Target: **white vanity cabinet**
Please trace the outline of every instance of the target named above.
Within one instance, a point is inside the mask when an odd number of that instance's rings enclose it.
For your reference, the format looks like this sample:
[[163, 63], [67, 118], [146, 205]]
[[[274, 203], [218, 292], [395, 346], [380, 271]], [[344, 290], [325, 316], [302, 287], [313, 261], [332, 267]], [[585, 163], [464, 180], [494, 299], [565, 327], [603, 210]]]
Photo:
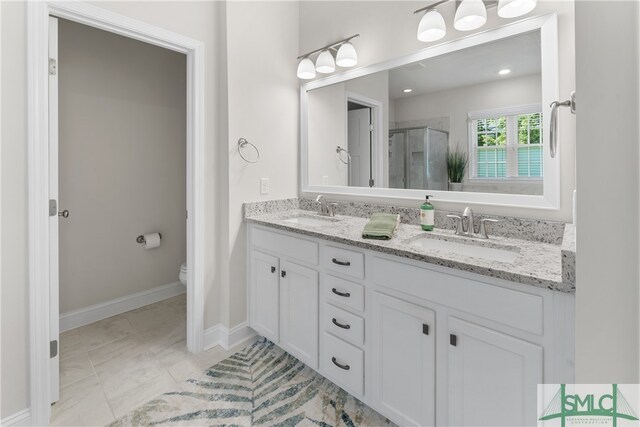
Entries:
[[435, 424], [435, 371], [436, 367], [435, 352], [435, 311], [374, 291], [372, 313], [372, 393], [373, 405], [384, 415], [403, 425], [431, 426]]
[[281, 265], [280, 310], [280, 345], [284, 349], [312, 368], [317, 368], [318, 362], [318, 272], [306, 267], [300, 266], [292, 262], [283, 261]]
[[448, 384], [449, 394], [449, 425], [506, 426], [530, 425], [536, 418], [536, 406], [531, 404], [537, 400], [537, 384], [543, 383], [543, 348], [539, 345], [533, 344], [506, 334], [454, 318], [449, 319], [450, 342], [448, 362], [449, 378]]
[[573, 295], [487, 277], [364, 249], [250, 223], [248, 236], [249, 258], [249, 323], [252, 328], [397, 424], [427, 426], [431, 425], [484, 426], [536, 424], [537, 383], [573, 383]]

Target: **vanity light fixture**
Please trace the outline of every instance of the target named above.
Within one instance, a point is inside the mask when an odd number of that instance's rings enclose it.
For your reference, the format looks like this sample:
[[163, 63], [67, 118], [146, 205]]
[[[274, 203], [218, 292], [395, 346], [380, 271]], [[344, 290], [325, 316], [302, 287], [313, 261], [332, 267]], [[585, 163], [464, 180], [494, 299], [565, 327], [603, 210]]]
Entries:
[[[537, 0], [457, 0], [458, 6], [455, 13], [454, 20], [454, 29], [461, 31], [471, 31], [482, 27], [487, 21], [487, 8], [498, 7], [498, 15], [503, 18], [513, 18], [521, 16], [532, 11], [537, 6]], [[414, 11], [414, 14], [425, 12], [419, 23], [417, 33], [417, 39], [424, 42], [431, 42], [436, 41], [442, 38], [446, 35], [446, 23], [441, 13], [437, 11], [437, 7], [452, 0], [440, 0], [420, 9]]]
[[498, 71], [498, 74], [501, 75], [507, 75], [511, 73], [511, 70], [509, 69], [502, 69]]
[[537, 4], [537, 0], [499, 0], [498, 5], [498, 16], [505, 18], [513, 18], [521, 16], [530, 12], [535, 8]]
[[419, 41], [428, 42], [436, 41], [442, 38], [446, 35], [446, 25], [443, 17], [435, 8], [427, 11], [420, 21], [417, 33], [417, 37]]
[[299, 62], [297, 72], [297, 77], [301, 79], [307, 80], [312, 79], [316, 77], [316, 73], [315, 66], [312, 60], [308, 58], [304, 58]]
[[336, 63], [338, 66], [346, 68], [355, 66], [357, 63], [357, 55], [356, 51], [354, 47], [350, 42], [346, 42], [339, 47], [336, 57]]
[[487, 16], [486, 7], [483, 0], [462, 0], [456, 11], [454, 19], [454, 28], [460, 31], [470, 31], [481, 27], [487, 22]]
[[327, 74], [331, 73], [335, 71], [335, 62], [333, 56], [329, 50], [323, 50], [320, 54], [316, 60], [316, 64], [315, 65], [316, 71], [320, 73]]
[[[357, 65], [357, 53], [353, 45], [350, 41], [360, 35], [356, 34], [349, 37], [302, 55], [297, 58], [300, 61], [298, 65], [297, 74], [298, 78], [306, 80], [316, 78], [316, 72], [326, 74], [334, 72], [336, 65], [347, 68]], [[314, 66], [311, 56], [319, 53]]]

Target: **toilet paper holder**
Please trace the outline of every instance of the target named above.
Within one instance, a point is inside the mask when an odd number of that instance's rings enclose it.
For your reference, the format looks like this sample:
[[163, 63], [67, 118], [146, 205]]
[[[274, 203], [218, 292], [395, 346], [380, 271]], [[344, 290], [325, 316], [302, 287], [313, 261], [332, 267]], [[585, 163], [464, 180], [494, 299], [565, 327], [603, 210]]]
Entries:
[[[145, 235], [139, 235], [138, 237], [137, 235], [136, 241], [137, 243], [144, 244], [146, 243], [144, 236]], [[163, 234], [159, 233], [158, 234], [161, 240], [162, 239], [162, 235]]]

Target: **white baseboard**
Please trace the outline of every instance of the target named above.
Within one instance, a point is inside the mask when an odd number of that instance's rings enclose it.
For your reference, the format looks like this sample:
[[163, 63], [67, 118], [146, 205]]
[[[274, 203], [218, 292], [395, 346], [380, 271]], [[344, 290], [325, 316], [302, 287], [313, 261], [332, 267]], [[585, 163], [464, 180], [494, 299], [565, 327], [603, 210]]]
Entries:
[[186, 292], [186, 287], [179, 282], [175, 282], [169, 284], [157, 287], [149, 290], [118, 298], [99, 304], [61, 314], [59, 321], [60, 333], [129, 311], [176, 296]]
[[31, 426], [31, 420], [30, 409], [28, 408], [9, 416], [1, 420], [0, 421], [0, 426], [4, 427], [17, 426]]
[[226, 350], [236, 346], [252, 338], [256, 335], [255, 331], [249, 327], [247, 322], [244, 322], [232, 328], [228, 328], [221, 324], [215, 325], [205, 330], [204, 335], [204, 350], [207, 350], [217, 345], [221, 346]]

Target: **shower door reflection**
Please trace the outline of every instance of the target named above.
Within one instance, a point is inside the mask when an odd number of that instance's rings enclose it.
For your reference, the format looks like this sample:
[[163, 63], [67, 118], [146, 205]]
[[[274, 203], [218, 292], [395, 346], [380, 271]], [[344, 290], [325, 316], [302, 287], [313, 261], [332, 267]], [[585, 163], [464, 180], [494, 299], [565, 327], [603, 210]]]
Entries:
[[426, 128], [394, 129], [389, 132], [389, 188], [426, 189], [447, 191], [448, 183], [446, 163], [448, 151], [448, 133], [434, 129]]

